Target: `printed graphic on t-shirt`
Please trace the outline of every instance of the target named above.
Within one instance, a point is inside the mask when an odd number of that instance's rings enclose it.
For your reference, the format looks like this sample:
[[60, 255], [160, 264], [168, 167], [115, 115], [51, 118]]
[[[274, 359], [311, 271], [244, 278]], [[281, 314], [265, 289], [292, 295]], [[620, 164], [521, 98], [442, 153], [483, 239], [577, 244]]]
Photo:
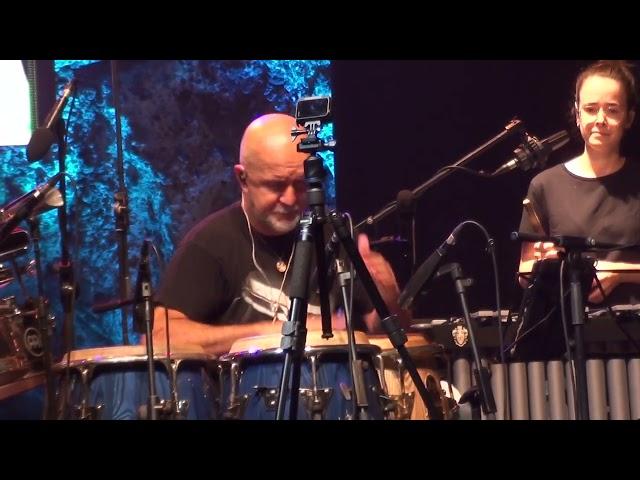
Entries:
[[[289, 312], [290, 300], [289, 296], [284, 291], [280, 293], [280, 288], [267, 284], [265, 280], [259, 272], [254, 270], [246, 278], [242, 290], [242, 298], [248, 305], [258, 312], [272, 318], [275, 316], [277, 320], [283, 321], [287, 321]], [[307, 314], [313, 314], [320, 315], [320, 309], [319, 305], [309, 303], [307, 310]]]

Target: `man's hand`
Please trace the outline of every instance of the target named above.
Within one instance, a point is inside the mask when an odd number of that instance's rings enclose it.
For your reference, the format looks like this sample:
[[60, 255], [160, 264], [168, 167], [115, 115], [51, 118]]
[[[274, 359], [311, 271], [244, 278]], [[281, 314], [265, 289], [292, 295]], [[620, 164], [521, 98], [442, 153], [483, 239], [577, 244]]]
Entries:
[[558, 252], [564, 250], [560, 247], [561, 248], [556, 247], [554, 243], [550, 242], [534, 242], [534, 259], [537, 261], [549, 259], [554, 259], [558, 258]]
[[359, 234], [358, 239], [358, 249], [371, 276], [385, 302], [388, 306], [396, 304], [400, 291], [395, 275], [388, 261], [380, 254], [370, 249], [369, 239], [366, 234]]

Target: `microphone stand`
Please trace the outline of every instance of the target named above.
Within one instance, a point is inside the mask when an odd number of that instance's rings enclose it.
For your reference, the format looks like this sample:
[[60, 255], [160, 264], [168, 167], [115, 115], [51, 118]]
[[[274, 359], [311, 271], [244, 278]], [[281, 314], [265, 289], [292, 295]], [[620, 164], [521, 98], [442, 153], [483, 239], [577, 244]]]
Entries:
[[153, 340], [153, 305], [152, 296], [151, 275], [149, 261], [149, 241], [144, 239], [141, 254], [140, 264], [136, 286], [135, 299], [136, 303], [135, 307], [136, 311], [134, 323], [134, 329], [139, 333], [146, 333], [147, 368], [148, 374], [148, 387], [149, 391], [148, 400], [146, 408], [141, 408], [140, 415], [142, 419], [157, 420], [159, 411], [164, 414], [167, 405], [159, 401], [156, 391]]
[[[117, 60], [111, 60], [111, 67], [113, 98], [116, 126], [116, 140], [117, 152], [116, 165], [119, 189], [114, 195], [115, 202], [113, 206], [115, 217], [115, 226], [118, 250], [118, 272], [119, 295], [120, 299], [125, 299], [129, 297], [130, 285], [130, 280], [128, 268], [128, 245], [129, 215], [128, 196], [125, 182], [122, 141], [120, 110], [120, 95], [118, 69]], [[123, 335], [123, 342], [125, 346], [129, 344], [127, 321], [129, 309], [127, 305], [123, 305], [121, 311], [121, 323]]]
[[[59, 189], [62, 199], [63, 204], [58, 210], [58, 216], [61, 239], [61, 257], [59, 265], [60, 285], [60, 296], [63, 309], [63, 325], [64, 351], [70, 351], [74, 349], [75, 345], [74, 319], [75, 303], [76, 296], [77, 296], [74, 267], [68, 245], [69, 241], [67, 214], [66, 178], [63, 174], [59, 181]], [[64, 121], [60, 118], [57, 128], [57, 135], [59, 170], [61, 172], [66, 172], [66, 167], [65, 161], [67, 147], [64, 135], [65, 128]]]
[[338, 276], [339, 284], [342, 294], [348, 339], [349, 360], [354, 393], [354, 409], [355, 413], [354, 418], [361, 420], [368, 420], [368, 402], [366, 394], [366, 386], [362, 366], [362, 362], [358, 360], [355, 339], [355, 334], [351, 314], [350, 296], [347, 291], [348, 288], [353, 279], [350, 272], [344, 269], [344, 263], [340, 260], [336, 260], [336, 269]]
[[[518, 119], [514, 119], [506, 125], [503, 131], [489, 140], [479, 147], [466, 155], [448, 168], [441, 170], [428, 180], [411, 191], [412, 197], [415, 201], [425, 192], [432, 187], [451, 174], [456, 168], [464, 166], [505, 139], [513, 133], [521, 131], [523, 127], [522, 122]], [[355, 226], [355, 231], [359, 230], [365, 226], [370, 226], [375, 224], [400, 208], [397, 200], [390, 203], [375, 214], [367, 217]]]
[[43, 365], [45, 372], [46, 388], [45, 392], [46, 398], [44, 413], [44, 419], [55, 419], [56, 415], [55, 396], [55, 384], [52, 367], [52, 354], [51, 350], [52, 324], [49, 317], [48, 306], [44, 293], [44, 281], [42, 269], [40, 243], [41, 238], [40, 233], [40, 224], [39, 219], [35, 217], [30, 217], [27, 222], [29, 226], [34, 251], [36, 272], [37, 288], [38, 297], [35, 303], [36, 321], [41, 336], [43, 347]]
[[[476, 385], [479, 390], [481, 404], [483, 413], [491, 420], [495, 420], [496, 407], [488, 371], [482, 364], [475, 336], [473, 323], [471, 319], [466, 296], [466, 288], [473, 284], [473, 279], [469, 278], [465, 278], [461, 266], [457, 263], [449, 263], [439, 269], [436, 278], [441, 275], [450, 274], [454, 282], [456, 291], [460, 298], [460, 302], [465, 320], [466, 326], [469, 332], [469, 338], [476, 367], [473, 372], [476, 380]], [[500, 312], [498, 312], [498, 321], [501, 321], [500, 316]], [[472, 387], [473, 392], [478, 392], [478, 390]]]
[[[62, 204], [58, 211], [58, 219], [60, 235], [61, 256], [58, 266], [58, 270], [60, 281], [60, 298], [63, 310], [63, 351], [68, 352], [74, 349], [74, 323], [75, 301], [77, 294], [73, 261], [69, 249], [69, 239], [67, 214], [66, 179], [64, 173], [66, 169], [66, 155], [67, 147], [65, 135], [65, 121], [61, 117], [53, 126], [54, 135], [58, 148], [57, 150], [60, 176], [59, 183], [59, 190], [62, 200]], [[41, 326], [43, 333], [48, 335], [43, 339], [45, 346], [45, 355], [44, 362], [47, 373], [47, 394], [48, 398], [45, 419], [56, 419], [56, 410], [52, 398], [55, 387], [50, 373], [51, 365], [51, 351], [49, 343], [48, 327]], [[42, 278], [38, 282], [42, 284]], [[44, 311], [39, 313], [44, 315]]]

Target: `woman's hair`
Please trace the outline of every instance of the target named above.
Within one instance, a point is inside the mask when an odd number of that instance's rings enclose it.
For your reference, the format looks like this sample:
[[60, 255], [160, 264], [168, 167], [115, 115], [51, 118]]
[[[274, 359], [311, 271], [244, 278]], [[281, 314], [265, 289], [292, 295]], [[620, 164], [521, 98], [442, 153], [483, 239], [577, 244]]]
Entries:
[[[636, 110], [638, 102], [638, 93], [636, 89], [636, 79], [634, 73], [634, 65], [628, 62], [619, 60], [600, 60], [585, 67], [579, 74], [575, 82], [575, 89], [572, 96], [571, 104], [569, 108], [567, 117], [569, 129], [572, 139], [577, 143], [581, 144], [582, 140], [579, 128], [576, 125], [577, 108], [579, 107], [579, 94], [585, 80], [592, 76], [600, 76], [617, 80], [622, 86], [625, 92], [627, 113]], [[621, 148], [621, 152], [626, 152], [628, 148], [629, 135], [625, 135], [622, 141]]]
[[617, 60], [600, 60], [588, 66], [580, 72], [576, 80], [574, 102], [574, 115], [575, 113], [575, 106], [579, 105], [579, 96], [580, 90], [584, 82], [588, 77], [595, 76], [600, 76], [617, 80], [622, 86], [625, 92], [626, 98], [626, 104], [628, 112], [636, 109], [638, 98], [636, 87], [636, 80], [633, 71], [633, 65], [625, 61]]

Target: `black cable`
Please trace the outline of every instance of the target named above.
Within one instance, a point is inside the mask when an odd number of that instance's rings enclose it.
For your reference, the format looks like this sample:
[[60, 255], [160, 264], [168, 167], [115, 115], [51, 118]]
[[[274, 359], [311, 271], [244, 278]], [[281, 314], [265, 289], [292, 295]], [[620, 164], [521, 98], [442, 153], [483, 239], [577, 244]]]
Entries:
[[557, 307], [553, 306], [543, 317], [543, 318], [530, 327], [521, 334], [518, 332], [516, 332], [516, 337], [512, 343], [504, 349], [505, 353], [509, 351], [519, 343], [523, 339], [528, 335], [533, 332], [536, 328], [549, 319], [552, 314], [556, 311]]

